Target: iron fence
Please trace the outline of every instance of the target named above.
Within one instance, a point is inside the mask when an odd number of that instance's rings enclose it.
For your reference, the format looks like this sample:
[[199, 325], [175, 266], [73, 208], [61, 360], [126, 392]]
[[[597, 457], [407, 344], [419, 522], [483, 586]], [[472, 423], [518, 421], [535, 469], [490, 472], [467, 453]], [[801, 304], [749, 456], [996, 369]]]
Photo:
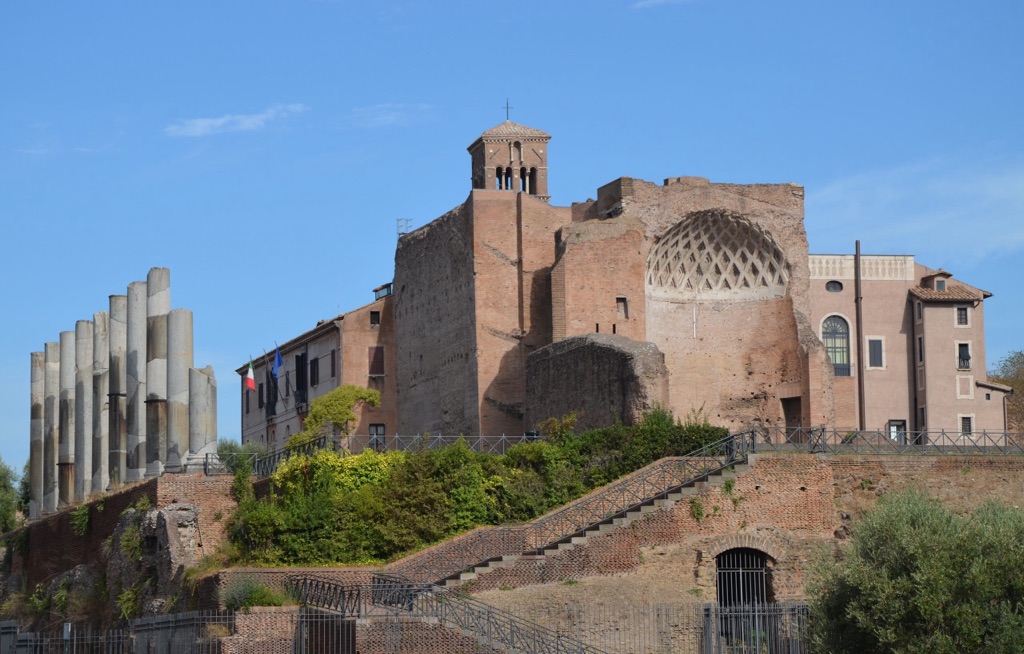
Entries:
[[475, 567], [511, 554], [538, 554], [549, 548], [583, 535], [589, 530], [612, 521], [685, 487], [707, 480], [709, 476], [746, 460], [751, 434], [729, 435], [686, 456], [661, 459], [578, 500], [528, 523], [480, 529], [401, 560], [388, 566], [388, 571], [421, 582], [439, 582]]
[[294, 583], [292, 589], [304, 604], [334, 611], [340, 610], [344, 616], [367, 620], [400, 614], [407, 618], [436, 623], [472, 639], [489, 650], [525, 652], [531, 654], [605, 654], [604, 650], [492, 606], [452, 590], [427, 583], [416, 583], [398, 575], [375, 575], [370, 585], [350, 585], [309, 577]]
[[68, 623], [60, 633], [19, 632], [16, 623], [4, 623], [6, 629], [0, 629], [0, 654], [232, 654], [255, 653], [306, 654], [351, 653], [356, 651], [356, 624], [338, 615], [309, 607], [256, 608], [248, 612], [226, 613], [191, 612], [150, 617], [133, 620], [123, 630], [93, 631]]
[[758, 426], [748, 432], [751, 452], [777, 451], [782, 452], [803, 452], [837, 454], [961, 455], [1024, 455], [1024, 434], [1012, 432], [975, 431], [967, 432], [939, 430], [927, 431], [911, 431], [902, 429], [862, 430], [820, 427], [812, 428], [789, 428]]
[[411, 436], [372, 436], [366, 435], [336, 436], [324, 435], [301, 445], [281, 448], [265, 454], [247, 453], [232, 453], [223, 457], [213, 454], [206, 454], [203, 471], [208, 475], [231, 474], [242, 468], [251, 468], [255, 476], [266, 477], [274, 473], [283, 462], [296, 455], [307, 455], [323, 449], [330, 449], [344, 455], [358, 454], [366, 450], [382, 451], [415, 451], [421, 449], [432, 449], [453, 445], [461, 441], [474, 451], [487, 454], [505, 454], [509, 448], [521, 442], [536, 440], [537, 435], [507, 436], [449, 436], [438, 434], [424, 434]]

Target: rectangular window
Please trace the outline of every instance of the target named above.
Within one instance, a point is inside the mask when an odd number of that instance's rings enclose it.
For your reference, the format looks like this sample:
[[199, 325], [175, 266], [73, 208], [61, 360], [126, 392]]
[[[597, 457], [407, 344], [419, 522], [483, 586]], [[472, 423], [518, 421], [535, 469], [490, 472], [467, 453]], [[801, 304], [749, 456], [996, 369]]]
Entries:
[[907, 426], [905, 420], [889, 420], [888, 425], [889, 439], [901, 445], [906, 444], [906, 436]]
[[286, 398], [290, 396], [290, 371], [285, 371], [285, 396]]
[[370, 311], [369, 316], [371, 326], [380, 325], [381, 323], [381, 311]]
[[249, 414], [250, 410], [250, 396], [247, 390], [245, 393], [245, 410], [246, 414]]
[[918, 412], [918, 424], [917, 426], [919, 430], [924, 430], [926, 426], [926, 412], [925, 407], [919, 407]]
[[258, 408], [262, 408], [265, 406], [264, 395], [264, 384], [259, 382], [258, 387]]
[[923, 305], [919, 300], [916, 304], [916, 318], [919, 323], [923, 317]]
[[868, 367], [873, 368], [884, 368], [883, 355], [883, 341], [880, 339], [868, 339], [868, 346], [869, 360]]
[[307, 354], [303, 353], [295, 356], [295, 366], [296, 378], [295, 382], [296, 398], [296, 403], [301, 405], [307, 402], [308, 379], [307, 374]]
[[370, 434], [369, 444], [370, 448], [378, 452], [385, 449], [385, 424], [371, 424], [369, 427], [369, 436]]
[[957, 367], [961, 370], [967, 370], [971, 369], [971, 364], [970, 343], [957, 343]]
[[628, 301], [626, 297], [620, 297], [622, 296], [616, 298], [616, 303], [617, 315], [618, 319], [628, 320], [629, 316]]
[[336, 370], [337, 366], [336, 361], [337, 357], [336, 354], [336, 350], [332, 350], [330, 354], [330, 378], [332, 379], [336, 378], [337, 371]]
[[368, 349], [368, 374], [371, 376], [382, 376], [385, 374], [384, 359], [384, 346], [370, 346]]
[[935, 282], [935, 290], [940, 291], [946, 291], [946, 281], [938, 278]]
[[309, 372], [310, 386], [314, 387], [318, 385], [319, 381], [319, 358], [313, 358], [309, 363]]
[[917, 362], [922, 364], [923, 360], [923, 337], [918, 335], [917, 340]]
[[961, 436], [972, 436], [973, 432], [973, 416], [960, 416], [960, 420]]
[[969, 318], [968, 307], [956, 307], [956, 326], [969, 326]]

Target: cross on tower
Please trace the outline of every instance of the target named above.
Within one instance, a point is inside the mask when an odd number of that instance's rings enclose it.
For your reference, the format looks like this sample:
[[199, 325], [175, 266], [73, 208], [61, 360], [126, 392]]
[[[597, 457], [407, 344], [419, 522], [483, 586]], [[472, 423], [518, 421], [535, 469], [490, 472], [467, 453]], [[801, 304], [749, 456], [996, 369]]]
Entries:
[[506, 97], [506, 102], [503, 108], [506, 110], [506, 120], [509, 120], [509, 111], [512, 107], [509, 105], [509, 101]]

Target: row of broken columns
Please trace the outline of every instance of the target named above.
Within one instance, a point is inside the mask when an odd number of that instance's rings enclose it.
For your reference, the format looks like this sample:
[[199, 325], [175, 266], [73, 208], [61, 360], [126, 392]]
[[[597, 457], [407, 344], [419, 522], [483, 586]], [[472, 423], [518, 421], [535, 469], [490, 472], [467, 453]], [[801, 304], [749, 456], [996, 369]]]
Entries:
[[188, 309], [170, 309], [170, 269], [157, 267], [150, 270], [146, 280], [129, 283], [126, 295], [110, 295], [109, 310], [95, 313], [92, 320], [78, 320], [74, 331], [61, 332], [59, 342], [45, 342], [44, 351], [31, 353], [31, 403], [29, 485], [30, 490], [29, 519], [129, 483], [165, 473], [201, 469], [207, 454], [216, 452], [216, 381], [212, 368], [193, 368], [193, 313]]

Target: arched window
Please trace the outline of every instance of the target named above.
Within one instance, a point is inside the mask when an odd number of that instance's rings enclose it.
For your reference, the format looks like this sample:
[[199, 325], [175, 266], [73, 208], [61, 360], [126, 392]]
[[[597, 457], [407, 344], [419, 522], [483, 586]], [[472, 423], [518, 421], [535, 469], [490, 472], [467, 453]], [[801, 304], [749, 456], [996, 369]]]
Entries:
[[822, 325], [822, 339], [828, 355], [834, 366], [834, 375], [838, 377], [846, 377], [851, 376], [850, 353], [850, 331], [848, 322], [841, 317], [833, 315], [826, 318]]
[[751, 548], [733, 548], [716, 556], [718, 601], [722, 607], [743, 606], [767, 603], [771, 600], [767, 569], [767, 554]]
[[526, 167], [520, 168], [520, 191], [528, 194], [531, 192], [530, 188], [528, 175]]
[[521, 143], [517, 141], [513, 145], [513, 156], [512, 158], [513, 162], [522, 161], [522, 147]]

